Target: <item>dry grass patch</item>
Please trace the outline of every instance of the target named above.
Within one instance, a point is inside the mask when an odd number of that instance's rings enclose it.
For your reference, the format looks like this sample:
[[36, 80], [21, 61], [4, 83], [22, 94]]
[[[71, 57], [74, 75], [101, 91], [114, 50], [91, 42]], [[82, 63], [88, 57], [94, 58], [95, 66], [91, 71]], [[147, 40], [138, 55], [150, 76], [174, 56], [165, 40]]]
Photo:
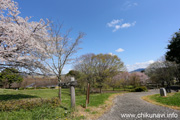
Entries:
[[81, 106], [77, 106], [77, 110], [79, 110], [75, 112], [75, 116], [79, 116], [83, 119], [89, 120], [93, 120], [98, 118], [104, 114], [105, 112], [109, 111], [111, 107], [112, 107], [114, 103], [113, 101], [117, 96], [122, 95], [125, 93], [126, 93], [128, 92], [123, 92], [121, 93], [113, 94], [108, 98], [103, 105], [99, 105], [98, 107], [94, 107], [90, 106], [91, 107], [84, 108]]

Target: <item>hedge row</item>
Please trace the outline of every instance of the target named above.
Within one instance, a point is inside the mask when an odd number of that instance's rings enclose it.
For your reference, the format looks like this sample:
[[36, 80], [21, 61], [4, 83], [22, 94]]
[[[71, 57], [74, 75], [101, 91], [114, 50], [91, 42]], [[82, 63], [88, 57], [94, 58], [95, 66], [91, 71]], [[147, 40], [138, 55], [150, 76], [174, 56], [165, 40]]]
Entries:
[[136, 89], [131, 90], [131, 92], [141, 92], [148, 91], [148, 90], [146, 86], [140, 86], [138, 87], [134, 88]]
[[57, 98], [47, 99], [37, 98], [34, 98], [30, 99], [16, 100], [0, 101], [0, 111], [11, 111], [23, 109], [28, 110], [33, 109], [31, 108], [42, 106], [44, 104], [49, 104], [53, 107], [59, 106], [60, 104], [60, 100]]

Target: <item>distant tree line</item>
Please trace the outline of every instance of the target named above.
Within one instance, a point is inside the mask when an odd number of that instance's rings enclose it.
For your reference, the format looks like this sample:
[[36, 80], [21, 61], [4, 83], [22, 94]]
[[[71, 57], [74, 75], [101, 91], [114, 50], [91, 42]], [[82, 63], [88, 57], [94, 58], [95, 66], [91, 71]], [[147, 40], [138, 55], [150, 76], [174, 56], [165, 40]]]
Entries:
[[160, 86], [168, 87], [172, 85], [180, 85], [180, 31], [179, 31], [175, 33], [169, 42], [169, 43], [167, 47], [167, 51], [165, 55], [166, 56], [159, 60], [158, 60], [154, 63], [149, 66], [146, 70], [145, 73], [149, 76], [152, 83], [156, 83], [162, 85]]
[[90, 83], [91, 88], [91, 92], [92, 91], [97, 88], [98, 88], [100, 93], [102, 92], [102, 88], [112, 88], [113, 90], [116, 88], [124, 88], [124, 90], [127, 86], [131, 86], [134, 88], [138, 86], [145, 85], [148, 78], [147, 77], [144, 73], [138, 72], [140, 73], [128, 73], [123, 63], [118, 56], [114, 55], [106, 54], [96, 54], [98, 55], [92, 54], [85, 54], [78, 58], [75, 63], [76, 63], [74, 66], [74, 70], [68, 71], [70, 72], [66, 75], [69, 76], [74, 76], [75, 78], [78, 82], [78, 87], [85, 90], [87, 83]]

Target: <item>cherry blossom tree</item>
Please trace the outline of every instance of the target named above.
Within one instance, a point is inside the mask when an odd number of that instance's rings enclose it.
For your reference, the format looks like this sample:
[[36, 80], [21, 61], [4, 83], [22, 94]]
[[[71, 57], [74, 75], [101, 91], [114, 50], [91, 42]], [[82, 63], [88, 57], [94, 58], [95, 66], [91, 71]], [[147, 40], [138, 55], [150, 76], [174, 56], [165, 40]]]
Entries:
[[145, 73], [141, 72], [134, 72], [132, 76], [134, 75], [135, 76], [139, 77], [140, 82], [139, 80], [140, 84], [141, 85], [146, 85], [146, 83], [150, 81], [147, 81], [150, 79], [148, 77]]
[[18, 3], [13, 1], [14, 0], [0, 0], [0, 69], [10, 67], [16, 67], [23, 68], [23, 70], [33, 71], [37, 70], [38, 67], [40, 71], [41, 70], [47, 70], [45, 66], [40, 62], [40, 58], [45, 60], [46, 56], [45, 51], [42, 46], [45, 45], [42, 43], [49, 41], [48, 33], [49, 29], [48, 25], [49, 21], [45, 21], [42, 19], [38, 22], [33, 21], [29, 21], [30, 17], [28, 17], [24, 18], [20, 16], [20, 12], [18, 8]]
[[115, 87], [120, 87], [121, 85], [124, 89], [125, 91], [125, 87], [129, 84], [129, 81], [130, 73], [129, 73], [125, 71], [122, 71], [120, 72], [116, 75], [112, 77], [113, 78], [108, 81], [109, 87], [110, 85], [113, 89], [113, 91]]
[[[42, 18], [39, 22], [29, 21], [30, 17], [24, 18], [20, 16], [20, 12], [18, 8], [18, 3], [11, 0], [0, 0], [0, 69], [11, 67], [22, 68], [23, 71], [27, 71], [32, 73], [36, 72], [43, 73], [47, 73], [51, 71], [51, 73], [55, 74], [59, 82], [61, 82], [61, 77], [62, 71], [65, 65], [69, 63], [73, 60], [72, 55], [79, 49], [78, 47], [80, 40], [84, 35], [83, 33], [79, 33], [78, 37], [73, 42], [69, 36], [70, 31], [63, 35], [60, 32], [61, 26], [53, 27], [55, 26], [50, 26], [49, 20], [44, 21]], [[59, 92], [59, 97], [61, 101], [61, 86]]]
[[79, 44], [84, 35], [85, 34], [80, 32], [76, 38], [74, 39], [70, 37], [69, 36], [70, 30], [66, 32], [68, 33], [63, 34], [61, 33], [61, 29], [62, 25], [59, 25], [51, 24], [50, 36], [49, 36], [50, 41], [44, 41], [44, 43], [42, 46], [42, 47], [45, 51], [45, 55], [46, 54], [48, 58], [41, 61], [42, 64], [46, 65], [48, 69], [50, 69], [52, 74], [53, 74], [58, 78], [59, 86], [59, 91], [58, 95], [61, 102], [61, 84], [60, 86], [61, 81], [62, 71], [65, 65], [72, 63], [73, 60], [75, 59], [73, 55], [80, 49], [79, 46]]
[[130, 80], [129, 82], [130, 75], [131, 74], [126, 71], [122, 72], [116, 76], [119, 77], [120, 81], [120, 83], [124, 89], [125, 91], [126, 86], [129, 85]]

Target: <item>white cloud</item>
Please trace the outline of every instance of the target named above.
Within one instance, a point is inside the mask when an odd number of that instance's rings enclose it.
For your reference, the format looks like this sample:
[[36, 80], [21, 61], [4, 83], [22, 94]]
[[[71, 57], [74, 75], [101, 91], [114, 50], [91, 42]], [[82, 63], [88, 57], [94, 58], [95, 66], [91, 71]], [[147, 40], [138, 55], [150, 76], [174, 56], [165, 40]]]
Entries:
[[121, 26], [120, 25], [116, 25], [115, 28], [115, 29], [119, 29]]
[[113, 27], [117, 24], [121, 23], [123, 20], [124, 19], [117, 19], [115, 20], [116, 19], [113, 20], [109, 23], [107, 23], [108, 27]]
[[108, 53], [109, 55], [114, 56], [116, 54], [110, 53]]
[[136, 63], [132, 65], [126, 65], [126, 66], [128, 70], [128, 71], [132, 71], [137, 69], [140, 68], [145, 68], [149, 66], [151, 64], [155, 62], [154, 60], [150, 60], [146, 62]]
[[129, 23], [125, 23], [121, 25], [121, 28], [127, 28], [131, 26], [131, 24]]
[[138, 3], [129, 1], [126, 1], [121, 7], [122, 10], [127, 10], [133, 7], [138, 6]]
[[120, 48], [115, 51], [117, 52], [123, 52], [125, 50], [121, 48]]
[[111, 21], [112, 22], [107, 23], [107, 26], [115, 29], [113, 29], [113, 32], [115, 32], [119, 29], [121, 28], [121, 29], [125, 28], [129, 28], [130, 27], [135, 26], [136, 22], [135, 20], [133, 23], [123, 23], [124, 20], [122, 19], [117, 19], [115, 20], [115, 19]]

